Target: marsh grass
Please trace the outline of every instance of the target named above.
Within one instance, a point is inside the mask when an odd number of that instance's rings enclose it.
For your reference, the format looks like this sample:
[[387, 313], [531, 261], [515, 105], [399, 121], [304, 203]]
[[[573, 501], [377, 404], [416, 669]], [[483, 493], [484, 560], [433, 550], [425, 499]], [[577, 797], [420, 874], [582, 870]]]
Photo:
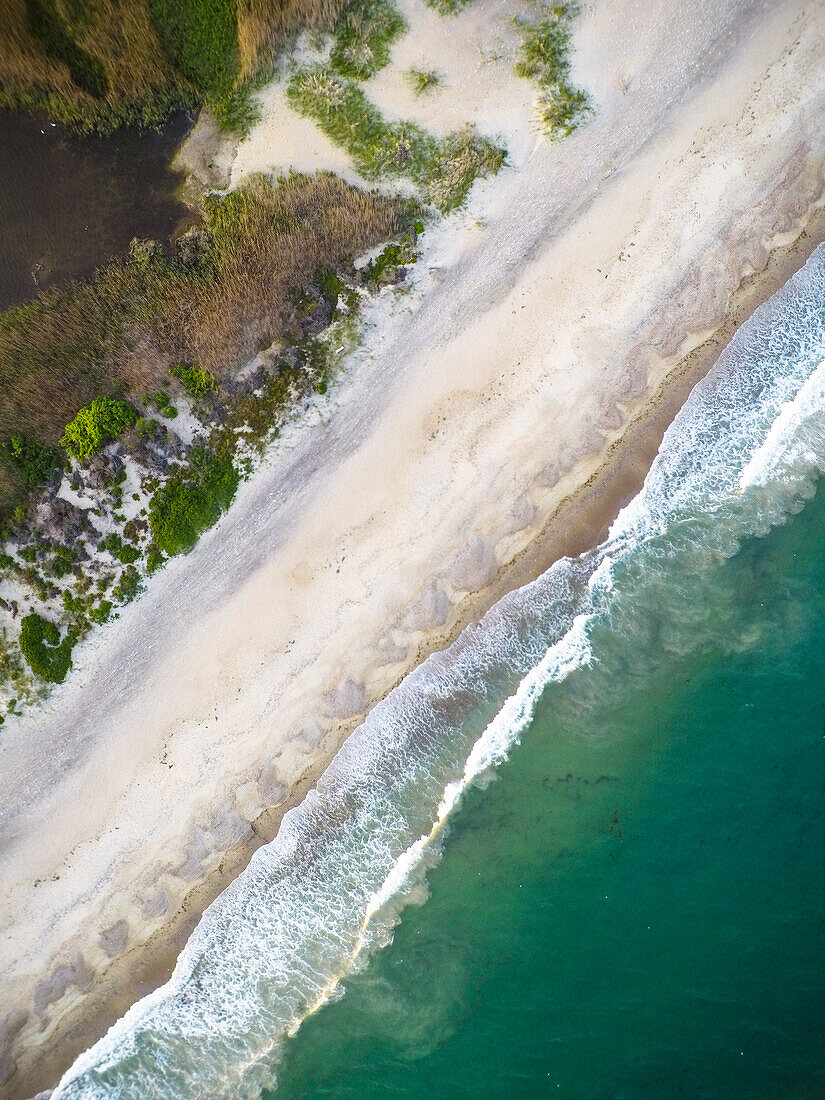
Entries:
[[405, 22], [391, 0], [350, 0], [337, 20], [334, 31], [334, 42], [329, 61], [330, 67], [341, 76], [364, 81], [385, 66], [389, 62], [391, 44], [407, 29]]
[[367, 180], [406, 178], [421, 187], [428, 200], [444, 214], [459, 207], [465, 202], [474, 179], [496, 173], [505, 161], [505, 151], [479, 135], [470, 127], [452, 134], [440, 141], [415, 124], [407, 122], [388, 123], [359, 87], [321, 64], [298, 70], [291, 79], [287, 91], [288, 100], [300, 114], [313, 118], [325, 134], [347, 151], [360, 174]]
[[[192, 386], [211, 376], [217, 386], [253, 355], [283, 337], [301, 331], [295, 296], [322, 271], [330, 270], [404, 229], [410, 220], [407, 202], [357, 191], [330, 174], [309, 177], [293, 175], [276, 183], [253, 177], [238, 191], [211, 197], [205, 205], [198, 246], [165, 255], [160, 247], [136, 241], [131, 253], [100, 268], [93, 279], [48, 292], [30, 302], [0, 314], [0, 440], [17, 434], [53, 448], [78, 410], [103, 396], [139, 403], [143, 396], [161, 391], [168, 382], [170, 368], [183, 364], [204, 373], [185, 377]], [[12, 462], [0, 465], [0, 505], [13, 505], [27, 486]]]
[[252, 94], [259, 79], [271, 71], [275, 55], [303, 30], [331, 32], [345, 5], [339, 0], [207, 0], [2, 0], [0, 19], [0, 109], [30, 109], [82, 130], [107, 132], [122, 125], [158, 126], [176, 109], [209, 105], [224, 127], [243, 134], [256, 118]]
[[569, 85], [570, 57], [570, 22], [577, 12], [576, 4], [566, 3], [548, 9], [542, 7], [543, 18], [535, 24], [516, 19], [522, 38], [515, 67], [517, 75], [534, 81], [540, 89], [534, 110], [540, 130], [552, 140], [569, 136], [589, 109], [588, 97], [585, 92]]
[[406, 76], [407, 81], [413, 91], [417, 95], [421, 95], [432, 90], [440, 84], [440, 77], [435, 71], [425, 71], [412, 68], [407, 71]]

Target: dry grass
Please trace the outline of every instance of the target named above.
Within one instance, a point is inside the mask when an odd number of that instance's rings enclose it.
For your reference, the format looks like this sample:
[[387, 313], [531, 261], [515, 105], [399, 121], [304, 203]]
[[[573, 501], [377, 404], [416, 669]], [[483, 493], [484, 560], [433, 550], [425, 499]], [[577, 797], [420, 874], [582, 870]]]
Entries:
[[[195, 0], [73, 0], [0, 0], [0, 108], [36, 110], [80, 128], [106, 131], [125, 123], [158, 125], [177, 107], [194, 107], [206, 101], [230, 127], [238, 118], [241, 130], [245, 111], [236, 101], [248, 83], [269, 70], [277, 53], [303, 30], [331, 32], [345, 5], [345, 0], [213, 0], [213, 11]], [[219, 52], [208, 31], [222, 11], [230, 39]], [[226, 48], [236, 56], [226, 74]], [[170, 45], [176, 41], [184, 43], [184, 58]], [[219, 95], [211, 85], [220, 83]]]
[[401, 225], [400, 203], [352, 189], [330, 174], [309, 177], [295, 176], [276, 189], [264, 178], [253, 179], [241, 190], [215, 201], [206, 218], [211, 229], [218, 272], [216, 278], [202, 282], [194, 296], [189, 322], [184, 328], [183, 357], [220, 376], [235, 368], [252, 353], [267, 346], [296, 324], [295, 306], [296, 292], [320, 271], [335, 267], [397, 232]]
[[[152, 23], [147, 0], [84, 0], [83, 4], [68, 5], [62, 0], [0, 0], [0, 107], [42, 110], [63, 122], [95, 129], [107, 129], [127, 121], [149, 124], [160, 122], [177, 106], [194, 103], [193, 94], [176, 75], [164, 55]], [[36, 33], [35, 26], [43, 26], [43, 12], [48, 18], [52, 12], [76, 45], [78, 60], [74, 67]], [[103, 95], [91, 94], [91, 82], [84, 78], [84, 69], [103, 74]]]
[[346, 5], [346, 0], [275, 0], [237, 0], [238, 34], [242, 75], [249, 77], [270, 65], [278, 52], [305, 29], [311, 32], [331, 32]]
[[396, 234], [408, 221], [406, 205], [394, 199], [366, 194], [327, 174], [312, 177], [292, 176], [275, 186], [262, 178], [251, 180], [242, 190], [211, 199], [205, 210], [199, 251], [181, 245], [173, 258], [164, 257], [160, 250], [142, 247], [102, 268], [92, 281], [49, 292], [0, 316], [0, 439], [17, 431], [54, 444], [77, 409], [101, 393], [138, 400], [167, 380], [169, 367], [183, 360], [225, 379], [251, 355], [281, 337], [298, 334], [298, 296], [322, 271], [338, 267], [373, 245]]

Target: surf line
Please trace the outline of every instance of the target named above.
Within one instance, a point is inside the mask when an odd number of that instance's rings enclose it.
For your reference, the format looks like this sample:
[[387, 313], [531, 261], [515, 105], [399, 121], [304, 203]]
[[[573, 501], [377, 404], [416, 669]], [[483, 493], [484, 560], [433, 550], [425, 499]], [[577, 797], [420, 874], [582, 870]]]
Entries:
[[550, 683], [562, 681], [575, 669], [591, 665], [596, 661], [586, 633], [592, 614], [584, 612], [576, 616], [566, 634], [549, 648], [543, 658], [523, 679], [475, 743], [468, 757], [461, 777], [446, 785], [432, 828], [407, 848], [395, 862], [382, 883], [370, 898], [353, 947], [344, 964], [326, 983], [302, 1014], [289, 1023], [284, 1033], [293, 1038], [303, 1022], [316, 1013], [336, 995], [342, 982], [355, 968], [370, 944], [370, 927], [390, 901], [400, 896], [424, 861], [428, 850], [437, 842], [467, 788], [483, 774], [504, 762], [532, 718], [544, 688]]

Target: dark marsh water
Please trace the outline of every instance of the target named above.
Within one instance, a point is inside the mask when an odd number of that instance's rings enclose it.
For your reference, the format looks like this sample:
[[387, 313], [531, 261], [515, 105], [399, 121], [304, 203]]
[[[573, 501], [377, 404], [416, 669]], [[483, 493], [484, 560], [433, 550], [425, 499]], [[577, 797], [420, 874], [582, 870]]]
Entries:
[[32, 298], [39, 288], [49, 288], [88, 275], [116, 253], [126, 250], [133, 236], [167, 240], [193, 216], [175, 194], [184, 177], [169, 166], [177, 148], [191, 127], [191, 120], [184, 112], [175, 116], [162, 131], [124, 130], [107, 137], [77, 135], [59, 125], [23, 114], [0, 112], [0, 310]]

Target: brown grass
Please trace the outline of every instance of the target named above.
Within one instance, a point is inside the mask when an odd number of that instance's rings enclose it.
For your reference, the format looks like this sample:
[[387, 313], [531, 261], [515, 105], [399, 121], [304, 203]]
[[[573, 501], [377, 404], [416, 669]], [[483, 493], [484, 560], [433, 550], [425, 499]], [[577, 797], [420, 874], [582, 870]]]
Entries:
[[147, 0], [82, 0], [82, 17], [76, 17], [81, 5], [55, 0], [55, 8], [79, 48], [103, 67], [107, 86], [106, 95], [98, 99], [74, 82], [68, 64], [50, 54], [30, 28], [25, 0], [0, 0], [0, 106], [41, 110], [65, 122], [103, 130], [124, 122], [159, 123], [174, 107], [195, 101], [190, 90], [185, 88], [166, 59], [151, 21]]
[[312, 177], [292, 176], [275, 186], [261, 178], [252, 180], [240, 190], [210, 201], [204, 213], [205, 253], [195, 265], [138, 250], [101, 268], [93, 280], [49, 292], [0, 316], [0, 438], [21, 431], [44, 442], [55, 443], [78, 408], [100, 393], [138, 399], [168, 380], [168, 367], [179, 361], [190, 362], [223, 379], [232, 374], [246, 359], [281, 336], [297, 337], [299, 294], [324, 270], [339, 267], [369, 247], [396, 234], [407, 222], [406, 207], [397, 200], [363, 193], [326, 174]]
[[219, 265], [219, 276], [202, 284], [195, 295], [188, 324], [184, 326], [184, 357], [220, 376], [232, 371], [254, 352], [270, 345], [275, 339], [296, 327], [295, 294], [321, 270], [338, 267], [374, 244], [395, 234], [400, 229], [399, 203], [352, 189], [330, 174], [307, 177], [295, 176], [276, 189], [264, 178], [252, 179], [241, 191], [230, 194], [209, 216]]
[[345, 0], [237, 0], [238, 34], [242, 74], [248, 77], [267, 67], [282, 48], [304, 30], [312, 32], [328, 32], [332, 30], [338, 17], [345, 5]]

